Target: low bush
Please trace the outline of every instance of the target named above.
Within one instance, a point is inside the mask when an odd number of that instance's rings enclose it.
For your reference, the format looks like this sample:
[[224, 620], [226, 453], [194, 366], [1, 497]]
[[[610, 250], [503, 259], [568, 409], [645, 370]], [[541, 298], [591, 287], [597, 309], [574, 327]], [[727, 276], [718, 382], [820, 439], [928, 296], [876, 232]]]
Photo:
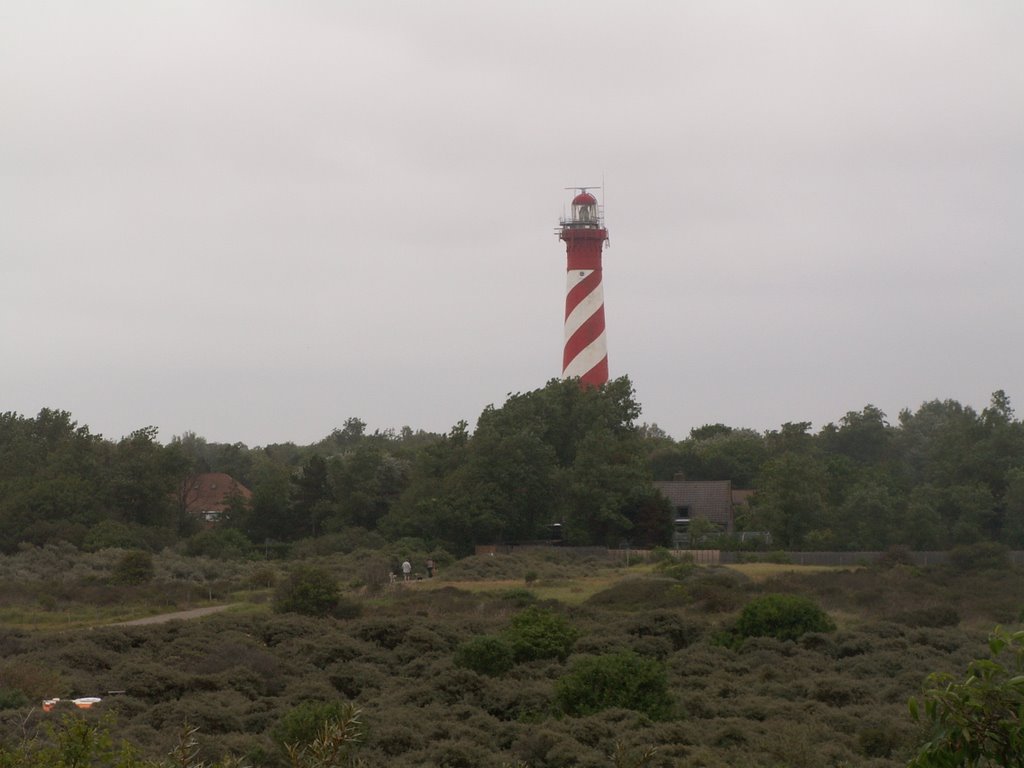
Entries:
[[392, 572], [389, 562], [383, 557], [371, 555], [364, 558], [360, 570], [360, 577], [354, 582], [354, 586], [363, 587], [368, 594], [373, 595], [381, 593], [391, 582]]
[[534, 593], [524, 588], [511, 588], [498, 593], [498, 597], [504, 602], [517, 608], [524, 608], [536, 602], [537, 598]]
[[340, 591], [336, 578], [327, 570], [310, 566], [303, 566], [294, 570], [284, 582], [280, 584], [275, 594], [273, 605], [275, 611], [281, 613], [296, 613], [312, 616], [326, 616], [332, 614], [339, 604]]
[[136, 531], [126, 524], [108, 519], [98, 523], [91, 528], [84, 538], [82, 547], [85, 551], [92, 552], [109, 548], [121, 548], [128, 549], [140, 547], [141, 538]]
[[340, 595], [330, 612], [330, 615], [337, 619], [349, 620], [357, 618], [362, 615], [362, 605], [359, 601]]
[[353, 708], [350, 703], [342, 701], [313, 701], [302, 703], [286, 712], [271, 730], [271, 735], [275, 742], [282, 746], [312, 742], [321, 732], [325, 725], [342, 722], [352, 716]]
[[14, 659], [4, 663], [0, 670], [0, 689], [19, 691], [24, 694], [30, 699], [40, 699], [52, 697], [59, 694], [63, 687], [62, 680], [52, 664], [43, 665], [20, 659]]
[[24, 706], [28, 703], [28, 699], [21, 690], [5, 688], [0, 688], [0, 710], [5, 709], [18, 709]]
[[599, 608], [611, 608], [625, 610], [636, 610], [656, 608], [680, 608], [691, 604], [691, 597], [685, 586], [674, 579], [662, 577], [658, 578], [639, 577], [625, 579], [593, 595], [586, 601], [587, 605]]
[[893, 616], [893, 621], [911, 627], [925, 627], [932, 628], [957, 626], [960, 622], [960, 617], [955, 608], [943, 605], [938, 605], [908, 610]]
[[737, 560], [741, 563], [762, 563], [785, 564], [789, 564], [793, 561], [788, 553], [783, 551], [768, 551], [766, 552], [741, 552], [737, 554]]
[[514, 664], [512, 645], [501, 637], [483, 636], [468, 640], [457, 648], [454, 658], [454, 662], [457, 666], [470, 669], [481, 674], [492, 676], [501, 676], [510, 670]]
[[565, 618], [553, 612], [536, 607], [531, 607], [512, 617], [511, 626], [504, 632], [504, 637], [511, 647], [514, 659], [518, 662], [555, 658], [563, 662], [570, 653], [579, 633]]
[[698, 569], [687, 582], [688, 593], [695, 608], [710, 613], [719, 613], [735, 610], [742, 602], [744, 598], [743, 588], [749, 579], [733, 570], [711, 566]]
[[373, 643], [387, 650], [393, 650], [403, 643], [406, 635], [413, 625], [410, 621], [386, 619], [374, 619], [359, 624], [354, 628], [353, 632], [356, 637], [362, 640]]
[[894, 725], [890, 724], [879, 725], [865, 727], [857, 733], [858, 750], [865, 756], [875, 758], [888, 758], [902, 745], [903, 736]]
[[876, 559], [875, 563], [879, 568], [888, 569], [900, 566], [913, 566], [914, 563], [910, 548], [902, 545], [893, 545]]
[[673, 703], [669, 694], [665, 667], [660, 662], [626, 651], [602, 656], [580, 658], [573, 662], [568, 673], [556, 681], [556, 702], [561, 710], [570, 715], [581, 716], [612, 708], [630, 709], [644, 713], [653, 719], [665, 719], [672, 713]]
[[674, 557], [671, 551], [665, 547], [659, 546], [651, 549], [651, 550], [648, 556], [648, 561], [655, 564], [665, 563], [674, 561]]
[[654, 570], [659, 574], [679, 581], [683, 581], [690, 577], [698, 567], [691, 561], [678, 561], [673, 559], [659, 561], [656, 565]]
[[150, 553], [139, 550], [127, 552], [118, 560], [110, 580], [115, 584], [128, 585], [144, 584], [152, 580], [155, 574], [153, 558]]
[[1004, 545], [993, 542], [981, 542], [974, 544], [952, 548], [948, 554], [948, 565], [954, 570], [960, 572], [995, 570], [1002, 570], [1008, 568], [1009, 558], [1009, 549]]
[[735, 627], [736, 632], [740, 638], [757, 637], [771, 637], [781, 640], [797, 640], [807, 632], [829, 632], [835, 630], [835, 624], [828, 615], [811, 600], [802, 596], [781, 594], [769, 594], [754, 599], [743, 608]]
[[229, 528], [216, 528], [198, 532], [187, 541], [185, 549], [186, 553], [191, 556], [204, 556], [219, 559], [243, 559], [252, 555], [254, 548], [252, 542], [240, 530]]
[[628, 626], [629, 633], [639, 638], [651, 637], [667, 639], [671, 644], [672, 650], [679, 650], [688, 646], [700, 638], [703, 633], [703, 627], [698, 623], [686, 620], [676, 613], [665, 611], [655, 611], [637, 615]]
[[272, 566], [262, 565], [252, 568], [246, 575], [243, 582], [244, 586], [253, 589], [268, 589], [273, 587], [277, 582], [278, 577], [277, 572]]
[[334, 689], [352, 701], [367, 691], [377, 691], [388, 684], [388, 676], [384, 673], [375, 664], [359, 661], [338, 662], [324, 670], [328, 680]]

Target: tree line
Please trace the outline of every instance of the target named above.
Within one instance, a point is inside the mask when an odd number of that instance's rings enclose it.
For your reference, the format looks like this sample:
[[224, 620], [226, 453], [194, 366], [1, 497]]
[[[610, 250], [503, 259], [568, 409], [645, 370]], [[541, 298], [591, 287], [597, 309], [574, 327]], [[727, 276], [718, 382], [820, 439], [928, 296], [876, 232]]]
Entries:
[[[574, 545], [655, 546], [671, 542], [673, 513], [651, 480], [730, 480], [734, 488], [755, 490], [749, 505], [737, 509], [737, 529], [770, 532], [775, 546], [791, 549], [884, 549], [895, 545], [934, 550], [988, 540], [1024, 548], [1024, 428], [1001, 390], [980, 413], [953, 400], [933, 401], [900, 412], [894, 422], [871, 404], [813, 432], [809, 422], [787, 423], [766, 432], [715, 424], [694, 428], [686, 439], [676, 440], [654, 425], [637, 423], [641, 412], [632, 384], [625, 376], [599, 388], [581, 388], [573, 381], [554, 380], [538, 390], [510, 395], [503, 405], [484, 408], [472, 430], [463, 420], [442, 435], [404, 428], [368, 433], [365, 422], [351, 417], [319, 442], [306, 446], [285, 443], [259, 447], [209, 442], [192, 432], [159, 443], [156, 428], [144, 427], [119, 440], [108, 440], [79, 425], [67, 411], [44, 409], [32, 418], [9, 412], [0, 414], [0, 550], [9, 552], [21, 545], [65, 541], [85, 549], [122, 546], [156, 549], [201, 537], [228, 541], [240, 549], [328, 538], [379, 544], [412, 537], [455, 554], [468, 554], [476, 543], [547, 541], [556, 536]], [[253, 491], [251, 498], [235, 496], [215, 536], [187, 512], [187, 493], [197, 473], [225, 472]], [[725, 537], [717, 545], [737, 545]]]

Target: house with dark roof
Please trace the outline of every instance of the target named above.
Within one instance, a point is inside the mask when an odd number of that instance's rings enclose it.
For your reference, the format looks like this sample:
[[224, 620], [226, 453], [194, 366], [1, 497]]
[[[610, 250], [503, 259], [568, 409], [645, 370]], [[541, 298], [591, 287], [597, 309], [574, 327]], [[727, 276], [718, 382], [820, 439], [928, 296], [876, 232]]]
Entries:
[[210, 524], [218, 522], [229, 507], [234, 497], [239, 496], [247, 501], [251, 499], [252, 492], [229, 475], [224, 473], [201, 473], [190, 478], [185, 489], [185, 511], [200, 518], [204, 522]]
[[654, 485], [670, 502], [673, 512], [674, 544], [677, 548], [689, 546], [689, 531], [692, 521], [703, 520], [709, 522], [721, 533], [733, 534], [735, 527], [735, 505], [737, 495], [744, 504], [749, 492], [733, 491], [731, 481], [702, 481], [673, 480], [669, 481], [654, 481]]

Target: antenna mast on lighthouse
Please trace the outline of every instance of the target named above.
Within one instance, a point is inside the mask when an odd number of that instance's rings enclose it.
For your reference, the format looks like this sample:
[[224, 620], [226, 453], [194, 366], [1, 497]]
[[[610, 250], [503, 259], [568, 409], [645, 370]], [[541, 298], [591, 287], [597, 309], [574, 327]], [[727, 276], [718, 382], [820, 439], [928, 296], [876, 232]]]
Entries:
[[601, 386], [609, 380], [602, 279], [602, 249], [609, 236], [603, 222], [603, 212], [596, 199], [589, 191], [597, 187], [569, 187], [577, 193], [572, 201], [570, 217], [560, 219], [559, 239], [566, 243], [567, 261], [567, 281], [565, 311], [565, 342], [563, 355], [562, 378], [579, 378], [581, 386]]

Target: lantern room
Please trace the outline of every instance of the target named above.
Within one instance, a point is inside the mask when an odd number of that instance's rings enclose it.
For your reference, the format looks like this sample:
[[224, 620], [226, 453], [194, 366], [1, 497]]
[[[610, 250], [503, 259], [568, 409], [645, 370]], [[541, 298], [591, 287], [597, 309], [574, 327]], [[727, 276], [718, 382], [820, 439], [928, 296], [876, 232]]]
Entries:
[[583, 187], [580, 192], [573, 199], [571, 205], [571, 215], [568, 219], [564, 219], [560, 222], [563, 227], [600, 229], [602, 225], [600, 207], [596, 198]]

